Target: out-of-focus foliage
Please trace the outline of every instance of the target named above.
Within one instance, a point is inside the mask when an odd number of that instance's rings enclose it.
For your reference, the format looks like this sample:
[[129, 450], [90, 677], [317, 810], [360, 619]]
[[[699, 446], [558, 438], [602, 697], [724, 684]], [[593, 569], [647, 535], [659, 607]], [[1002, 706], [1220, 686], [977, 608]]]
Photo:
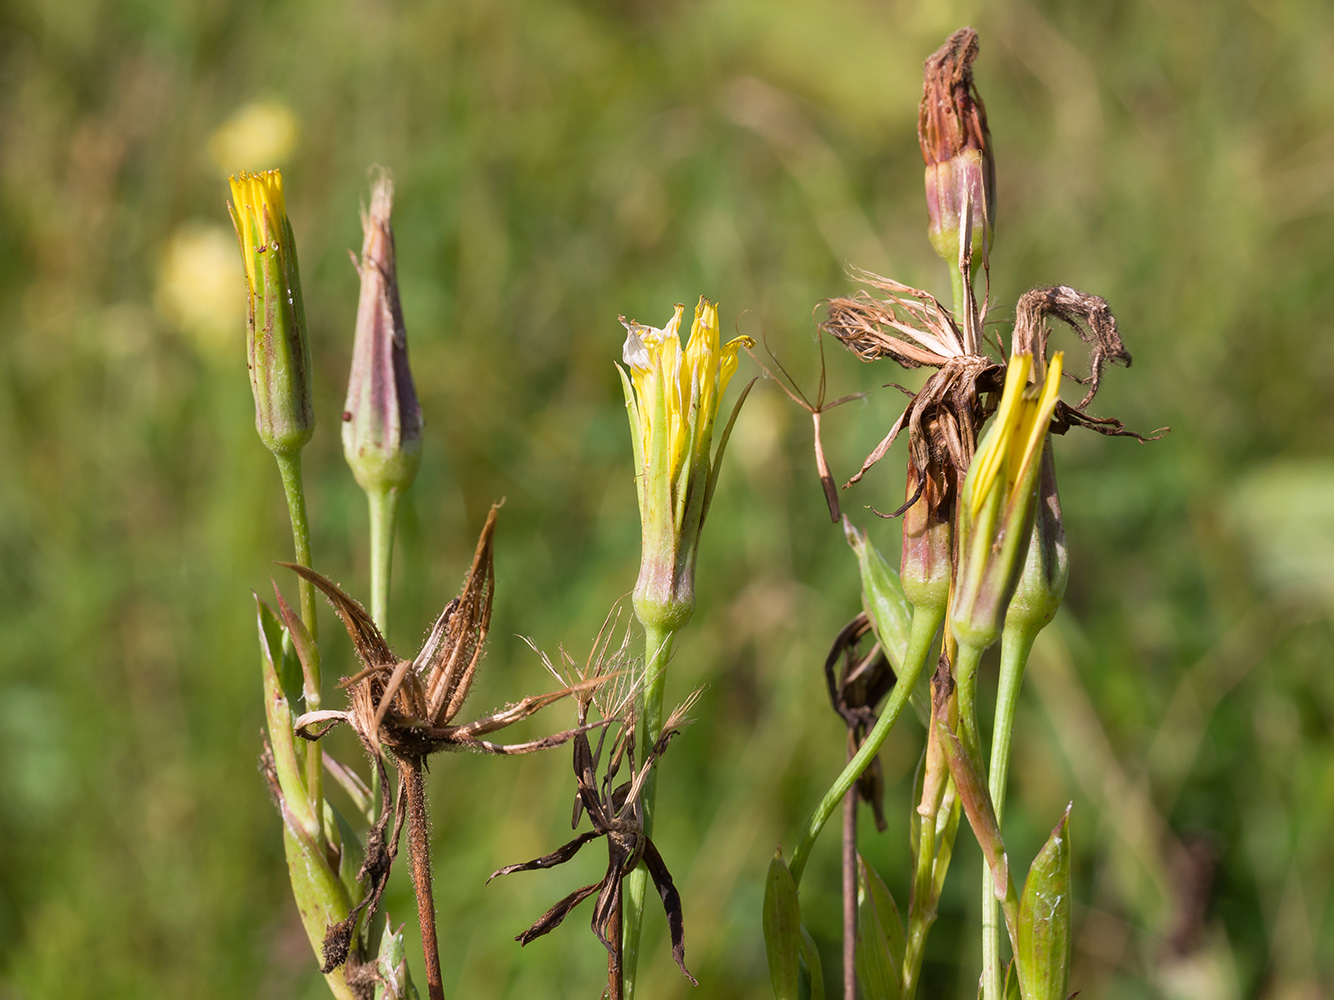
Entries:
[[[982, 32], [977, 75], [996, 147], [999, 199], [991, 289], [997, 322], [1028, 285], [1062, 281], [1108, 298], [1136, 365], [1110, 373], [1095, 409], [1170, 436], [1150, 446], [1074, 432], [1055, 443], [1072, 559], [1067, 604], [1036, 650], [1021, 704], [1006, 845], [1029, 860], [1070, 798], [1075, 885], [1072, 985], [1092, 997], [1317, 997], [1334, 990], [1334, 668], [1330, 568], [1313, 557], [1334, 550], [1329, 464], [1334, 427], [1334, 8], [1321, 0], [1142, 0], [1113, 4], [725, 0], [683, 3], [464, 0], [245, 4], [18, 0], [0, 11], [0, 927], [0, 997], [319, 997], [323, 990], [288, 892], [278, 821], [256, 768], [262, 715], [251, 596], [292, 550], [276, 472], [256, 436], [245, 374], [240, 258], [231, 256], [223, 171], [282, 165], [315, 351], [318, 430], [306, 456], [316, 567], [365, 596], [365, 510], [337, 444], [358, 282], [349, 261], [371, 162], [396, 171], [399, 274], [412, 359], [427, 425], [421, 473], [403, 513], [391, 642], [409, 650], [458, 583], [488, 504], [501, 497], [495, 622], [476, 707], [486, 709], [552, 684], [516, 633], [582, 656], [610, 605], [634, 586], [639, 535], [624, 409], [612, 363], [624, 338], [616, 314], [652, 321], [702, 293], [720, 302], [724, 329], [764, 337], [808, 386], [816, 376], [812, 305], [849, 289], [845, 261], [946, 292], [945, 273], [928, 245], [915, 126], [922, 59], [963, 22]], [[826, 707], [820, 669], [828, 639], [859, 607], [856, 560], [827, 516], [810, 458], [808, 422], [771, 384], [758, 385], [739, 421], [701, 549], [697, 613], [677, 649], [669, 695], [708, 685], [660, 783], [659, 843], [684, 896], [688, 960], [708, 998], [769, 994], [760, 922], [766, 869], [843, 762], [843, 725]], [[521, 951], [511, 936], [597, 866], [483, 884], [489, 871], [560, 841], [574, 794], [565, 750], [521, 760], [450, 756], [433, 762], [435, 857], [447, 989], [463, 997], [591, 996], [606, 958], [579, 918]], [[897, 413], [900, 373], [830, 352], [831, 394], [875, 390], [825, 419], [835, 476], [850, 474]], [[961, 845], [932, 939], [923, 996], [975, 996], [978, 853]], [[862, 851], [900, 896], [906, 884], [908, 796], [921, 731], [907, 722], [883, 751], [890, 833], [864, 826]], [[802, 913], [837, 981], [838, 852], [828, 834], [803, 881]], [[890, 553], [896, 531], [863, 508], [898, 506], [902, 461], [886, 461], [844, 503]], [[646, 990], [654, 997], [686, 996], [657, 915], [647, 921]], [[354, 662], [328, 617], [327, 678]], [[405, 877], [387, 897], [395, 921], [413, 916]], [[531, 731], [569, 723], [565, 706]]]

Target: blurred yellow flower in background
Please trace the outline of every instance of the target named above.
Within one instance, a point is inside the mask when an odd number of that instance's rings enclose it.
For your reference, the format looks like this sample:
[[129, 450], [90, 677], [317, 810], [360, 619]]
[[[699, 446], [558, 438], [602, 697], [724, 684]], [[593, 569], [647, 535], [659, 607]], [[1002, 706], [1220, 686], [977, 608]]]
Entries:
[[278, 101], [257, 101], [243, 106], [212, 132], [207, 144], [208, 156], [223, 174], [272, 166], [286, 161], [295, 150], [299, 137], [299, 125], [296, 116], [288, 106]]
[[154, 300], [158, 313], [170, 324], [188, 336], [202, 354], [214, 359], [232, 361], [239, 355], [241, 344], [239, 333], [244, 317], [244, 300], [237, 290], [236, 237], [222, 227], [188, 222], [173, 233], [160, 258]]

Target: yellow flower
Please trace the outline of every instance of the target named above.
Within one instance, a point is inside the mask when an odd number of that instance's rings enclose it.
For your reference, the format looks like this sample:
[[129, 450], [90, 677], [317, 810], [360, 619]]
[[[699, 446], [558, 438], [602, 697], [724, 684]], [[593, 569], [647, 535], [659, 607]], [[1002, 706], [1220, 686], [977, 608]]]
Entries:
[[314, 423], [310, 383], [311, 363], [294, 237], [286, 214], [281, 174], [277, 169], [258, 173], [242, 173], [229, 179], [233, 203], [229, 207], [237, 234], [245, 270], [247, 291], [247, 342], [250, 376], [256, 407], [256, 426], [264, 444], [276, 454], [296, 454], [313, 435]]
[[716, 481], [721, 458], [731, 426], [730, 421], [714, 458], [710, 454], [718, 403], [737, 367], [739, 349], [754, 342], [743, 336], [721, 344], [716, 305], [701, 296], [684, 350], [678, 335], [685, 306], [677, 305], [672, 319], [661, 329], [621, 320], [627, 331], [622, 357], [629, 370], [620, 369], [635, 454], [637, 490], [641, 514], [643, 548], [640, 575], [634, 598], [637, 614], [644, 623], [675, 630], [685, 623], [693, 611], [693, 571], [698, 539]]
[[960, 497], [959, 562], [951, 625], [956, 638], [961, 644], [986, 647], [996, 640], [1026, 560], [1028, 544], [1033, 531], [1039, 475], [1051, 420], [1057, 403], [1064, 356], [1058, 351], [1053, 357], [1040, 387], [1027, 385], [1034, 361], [1032, 354], [1012, 354], [1007, 370], [1001, 402], [970, 466]]

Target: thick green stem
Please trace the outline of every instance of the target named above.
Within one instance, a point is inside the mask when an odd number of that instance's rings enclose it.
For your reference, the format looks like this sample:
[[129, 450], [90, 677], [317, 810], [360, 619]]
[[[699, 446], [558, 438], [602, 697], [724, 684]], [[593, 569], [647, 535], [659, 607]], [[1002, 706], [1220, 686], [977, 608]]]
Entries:
[[[310, 534], [305, 505], [300, 450], [285, 453], [275, 452], [287, 503], [294, 541], [295, 563], [311, 568]], [[321, 745], [317, 740], [306, 745], [306, 781], [309, 798], [323, 840], [324, 811], [322, 791], [323, 775]], [[318, 640], [314, 584], [299, 576], [298, 583], [302, 621], [314, 642]], [[320, 710], [321, 705], [321, 682], [318, 663], [307, 664], [304, 692], [307, 712]]]
[[[1003, 823], [1009, 762], [1011, 750], [1015, 710], [1027, 660], [1037, 632], [1024, 628], [1006, 628], [1002, 636], [1001, 657], [996, 710], [989, 770], [989, 787], [998, 826]], [[1002, 1000], [1002, 970], [1000, 954], [1000, 907], [994, 891], [994, 883], [990, 869], [984, 865], [983, 894], [983, 1000]]]
[[388, 608], [394, 536], [399, 495], [397, 490], [389, 488], [367, 490], [370, 526], [370, 586], [371, 616], [383, 635], [388, 639]]
[[[656, 741], [661, 728], [667, 664], [675, 634], [672, 630], [645, 624], [645, 680], [640, 704], [638, 745], [642, 754], [648, 755]], [[648, 877], [647, 869], [641, 863], [625, 881], [624, 891], [623, 982], [625, 1000], [633, 1000], [637, 984], [637, 968]], [[655, 812], [656, 766], [646, 777], [641, 794], [644, 819], [643, 829], [646, 836], [652, 835]]]
[[816, 839], [842, 800], [844, 795], [871, 762], [893, 728], [903, 708], [908, 702], [927, 659], [937, 631], [943, 618], [943, 611], [926, 610], [920, 606], [914, 614], [908, 649], [902, 671], [877, 722], [856, 754], [826, 793], [809, 820], [801, 841], [795, 851], [790, 868], [793, 879], [798, 885]]

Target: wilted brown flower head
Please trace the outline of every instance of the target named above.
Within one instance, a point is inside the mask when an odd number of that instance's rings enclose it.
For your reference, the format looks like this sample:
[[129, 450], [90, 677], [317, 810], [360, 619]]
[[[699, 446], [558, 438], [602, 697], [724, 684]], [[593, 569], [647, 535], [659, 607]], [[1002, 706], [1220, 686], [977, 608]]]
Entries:
[[861, 470], [846, 485], [857, 482], [884, 455], [905, 426], [909, 434], [910, 459], [918, 479], [900, 513], [912, 506], [921, 494], [927, 474], [943, 481], [946, 466], [963, 476], [970, 464], [979, 429], [995, 404], [987, 395], [999, 390], [1005, 368], [983, 352], [981, 330], [986, 315], [987, 301], [978, 302], [972, 293], [968, 262], [964, 259], [965, 297], [963, 314], [957, 318], [929, 293], [868, 272], [856, 272], [862, 282], [885, 293], [883, 300], [863, 290], [854, 296], [831, 299], [822, 329], [838, 339], [864, 362], [890, 357], [906, 368], [929, 366], [938, 369], [915, 395], [883, 440], [867, 458]]
[[[699, 691], [672, 712], [642, 762], [636, 767], [634, 689], [616, 679], [627, 677], [628, 642], [622, 642], [618, 650], [610, 651], [608, 622], [589, 656], [589, 667], [563, 679], [588, 693], [577, 695], [578, 723], [573, 740], [573, 764], [577, 789], [572, 825], [577, 828], [585, 812], [592, 828], [546, 856], [498, 869], [491, 878], [516, 872], [551, 868], [571, 860], [585, 844], [605, 837], [609, 863], [602, 880], [579, 888], [559, 901], [515, 939], [524, 945], [555, 929], [579, 902], [596, 895], [590, 927], [609, 953], [609, 976], [618, 981], [621, 967], [621, 938], [622, 882], [641, 862], [646, 866], [663, 903], [668, 922], [674, 958], [684, 975], [698, 986], [684, 964], [684, 935], [681, 899], [661, 854], [645, 831], [641, 794], [645, 780], [684, 723]], [[597, 708], [602, 721], [588, 723], [590, 707]], [[597, 727], [602, 729], [595, 749], [588, 734]], [[598, 774], [604, 751], [608, 754], [605, 770]], [[615, 733], [607, 747], [608, 727], [614, 724]], [[599, 678], [612, 684], [592, 686]], [[625, 780], [616, 783], [624, 768]]]
[[[429, 860], [421, 773], [426, 756], [442, 750], [468, 750], [499, 754], [519, 754], [561, 745], [580, 731], [574, 729], [522, 744], [500, 744], [480, 738], [521, 720], [557, 700], [602, 684], [601, 677], [526, 699], [466, 724], [452, 724], [470, 689], [488, 632], [494, 592], [493, 543], [498, 507], [491, 508], [460, 595], [449, 602], [437, 620], [421, 650], [410, 660], [395, 656], [369, 614], [334, 583], [308, 567], [283, 563], [322, 591], [342, 619], [364, 668], [340, 684], [349, 690], [350, 707], [347, 711], [314, 710], [294, 720], [293, 727], [301, 737], [315, 741], [337, 724], [348, 724], [356, 733], [381, 776], [381, 818], [368, 834], [362, 877], [372, 878], [372, 888], [344, 922], [329, 928], [325, 941], [325, 972], [345, 961], [351, 936], [362, 910], [373, 913], [382, 895], [396, 851], [406, 807], [414, 839], [413, 858], [421, 916], [431, 909], [431, 926], [423, 919], [423, 937], [434, 943], [433, 909], [429, 897]], [[390, 790], [379, 750], [387, 747], [400, 762], [399, 803], [391, 809]], [[297, 635], [297, 620], [279, 594], [279, 609], [293, 636]], [[431, 968], [432, 948], [428, 947], [428, 979], [436, 980]], [[387, 831], [391, 814], [395, 819], [392, 836]], [[299, 656], [311, 655], [298, 646]]]
[[959, 258], [961, 234], [968, 229], [981, 240], [984, 260], [992, 237], [995, 209], [995, 167], [984, 105], [974, 83], [971, 67], [979, 52], [977, 32], [967, 26], [955, 32], [925, 63], [923, 94], [919, 110], [918, 135], [925, 166], [925, 183], [929, 217], [929, 236], [937, 252], [950, 264]]

